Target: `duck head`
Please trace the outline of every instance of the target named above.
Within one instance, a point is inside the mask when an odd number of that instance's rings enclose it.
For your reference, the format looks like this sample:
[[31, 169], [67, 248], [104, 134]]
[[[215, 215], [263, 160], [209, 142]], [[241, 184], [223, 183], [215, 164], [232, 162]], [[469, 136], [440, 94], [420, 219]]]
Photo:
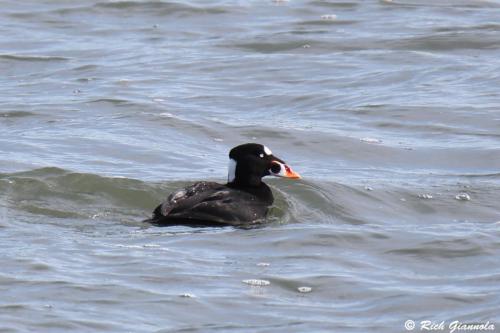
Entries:
[[274, 155], [269, 148], [263, 145], [255, 143], [247, 143], [238, 146], [232, 149], [229, 154], [228, 183], [241, 186], [258, 186], [262, 183], [262, 178], [266, 176], [272, 176], [283, 177], [291, 179], [301, 179], [300, 175], [292, 170], [284, 161]]

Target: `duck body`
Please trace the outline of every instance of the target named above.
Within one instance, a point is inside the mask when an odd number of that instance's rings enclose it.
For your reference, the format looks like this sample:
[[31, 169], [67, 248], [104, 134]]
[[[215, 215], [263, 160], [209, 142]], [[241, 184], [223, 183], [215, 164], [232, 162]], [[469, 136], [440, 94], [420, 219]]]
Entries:
[[162, 226], [178, 225], [201, 226], [222, 226], [226, 225], [239, 226], [259, 223], [264, 221], [268, 211], [274, 200], [272, 192], [268, 185], [261, 181], [263, 177], [269, 175], [292, 178], [300, 178], [300, 176], [281, 160], [273, 155], [266, 146], [250, 143], [234, 147], [229, 154], [230, 159], [227, 185], [214, 182], [200, 181], [171, 193], [164, 202], [157, 206], [151, 219], [145, 221]]
[[269, 207], [273, 202], [273, 195], [271, 189], [264, 183], [257, 188], [238, 188], [213, 182], [208, 182], [202, 181], [176, 191], [169, 195], [167, 199], [154, 210], [153, 214], [152, 223], [159, 225], [177, 225], [181, 224], [198, 226], [225, 225], [242, 225], [246, 224], [257, 223], [265, 218]]

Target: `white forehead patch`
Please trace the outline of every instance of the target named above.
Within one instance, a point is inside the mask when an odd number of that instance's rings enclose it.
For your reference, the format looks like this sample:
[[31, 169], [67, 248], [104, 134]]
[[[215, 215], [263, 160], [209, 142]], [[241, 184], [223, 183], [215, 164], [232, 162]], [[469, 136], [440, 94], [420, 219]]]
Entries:
[[272, 155], [272, 151], [266, 146], [263, 146], [264, 150], [265, 154], [266, 152], [266, 155], [270, 156], [268, 155]]
[[228, 169], [228, 183], [234, 181], [235, 177], [237, 162], [233, 159], [232, 158], [229, 160]]

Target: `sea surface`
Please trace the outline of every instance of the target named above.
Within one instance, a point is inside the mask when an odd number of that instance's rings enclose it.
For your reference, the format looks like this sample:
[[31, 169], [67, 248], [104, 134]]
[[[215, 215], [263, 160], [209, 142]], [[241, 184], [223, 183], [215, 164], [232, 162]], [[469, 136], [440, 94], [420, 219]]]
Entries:
[[[0, 332], [406, 332], [413, 321], [419, 333], [421, 321], [444, 322], [444, 333], [452, 322], [495, 324], [493, 331], [500, 332], [500, 0], [370, 0], [208, 1], [2, 0], [0, 11]], [[155, 227], [142, 222], [171, 191], [199, 180], [226, 181], [229, 149], [244, 142], [262, 142], [304, 176], [302, 180], [267, 179], [277, 197], [266, 225], [255, 228], [223, 228]]]

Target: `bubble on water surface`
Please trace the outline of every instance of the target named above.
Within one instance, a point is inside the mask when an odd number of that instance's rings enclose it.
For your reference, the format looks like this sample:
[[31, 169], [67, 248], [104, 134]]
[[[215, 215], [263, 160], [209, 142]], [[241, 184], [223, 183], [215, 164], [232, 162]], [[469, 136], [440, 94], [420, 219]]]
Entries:
[[466, 193], [461, 193], [455, 196], [456, 201], [457, 200], [462, 201], [470, 201], [471, 199], [470, 195]]
[[377, 144], [382, 143], [382, 140], [374, 138], [364, 137], [366, 138], [361, 138], [360, 141], [363, 142], [373, 144]]
[[333, 14], [325, 14], [327, 15], [323, 15], [322, 14], [321, 19], [326, 20], [333, 20], [337, 19], [337, 15]]
[[312, 291], [312, 288], [307, 286], [300, 286], [302, 287], [298, 287], [297, 290], [301, 293], [308, 293]]

